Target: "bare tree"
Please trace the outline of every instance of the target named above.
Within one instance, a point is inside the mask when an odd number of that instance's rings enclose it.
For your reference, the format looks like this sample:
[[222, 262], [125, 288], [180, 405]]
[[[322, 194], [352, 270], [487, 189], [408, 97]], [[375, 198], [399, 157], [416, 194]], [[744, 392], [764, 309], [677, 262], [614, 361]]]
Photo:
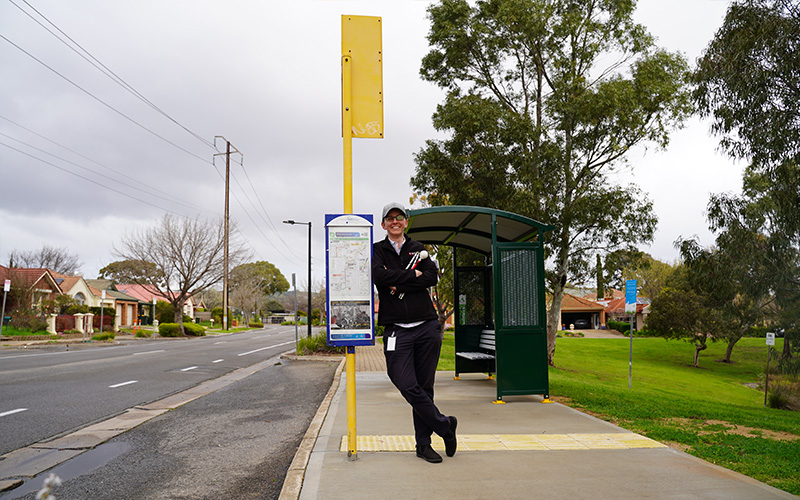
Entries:
[[[175, 312], [175, 322], [180, 325], [183, 334], [182, 318], [184, 302], [191, 296], [200, 293], [216, 284], [222, 279], [224, 270], [224, 225], [222, 219], [211, 221], [198, 218], [192, 219], [180, 218], [166, 214], [155, 227], [136, 231], [122, 237], [121, 248], [114, 247], [113, 254], [122, 259], [149, 262], [156, 266], [145, 275], [135, 279], [135, 283], [149, 286], [154, 292], [173, 305]], [[247, 257], [246, 252], [240, 243], [231, 243], [229, 254], [230, 266], [234, 266]]]
[[78, 255], [69, 253], [67, 249], [63, 248], [57, 248], [44, 244], [41, 249], [32, 251], [20, 251], [16, 250], [12, 251], [9, 257], [9, 268], [46, 268], [68, 276], [76, 276], [80, 274], [80, 267], [82, 264], [79, 260]]
[[249, 323], [252, 319], [253, 313], [259, 311], [263, 306], [266, 300], [266, 297], [261, 289], [252, 282], [244, 282], [239, 284], [231, 291], [231, 304], [238, 308], [242, 309], [245, 321]]

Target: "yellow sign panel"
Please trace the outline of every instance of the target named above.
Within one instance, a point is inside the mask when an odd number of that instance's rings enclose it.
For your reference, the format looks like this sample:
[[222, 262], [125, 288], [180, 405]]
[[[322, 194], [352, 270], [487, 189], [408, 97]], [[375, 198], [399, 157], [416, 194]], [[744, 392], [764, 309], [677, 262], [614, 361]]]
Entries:
[[342, 15], [342, 57], [350, 56], [351, 71], [352, 138], [383, 138], [382, 48], [381, 17]]

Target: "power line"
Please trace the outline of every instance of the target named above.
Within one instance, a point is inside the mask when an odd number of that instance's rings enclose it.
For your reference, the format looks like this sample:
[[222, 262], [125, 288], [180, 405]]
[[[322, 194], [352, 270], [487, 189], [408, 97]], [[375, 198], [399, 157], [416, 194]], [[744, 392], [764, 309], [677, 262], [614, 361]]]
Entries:
[[[215, 147], [213, 143], [204, 139], [177, 121], [144, 96], [82, 46], [26, 0], [22, 0], [25, 4], [68, 40], [72, 45], [12, 0], [8, 0], [16, 7], [71, 50], [88, 62], [99, 71], [156, 111], [208, 146]], [[37, 62], [100, 103], [141, 128], [171, 145], [205, 162], [208, 161], [164, 137], [115, 108], [79, 85], [0, 33], [1, 38]], [[291, 247], [284, 241], [268, 214], [251, 181], [247, 172], [241, 164], [248, 181], [261, 207], [261, 213], [234, 174], [234, 179], [239, 188], [251, 206], [255, 209], [256, 215], [269, 225], [287, 249]], [[294, 260], [292, 257], [286, 255], [265, 234], [237, 195], [233, 193], [238, 204], [267, 242], [275, 248], [283, 257]], [[124, 185], [129, 185], [57, 156], [11, 137], [6, 136], [18, 141], [27, 146], [71, 164]], [[91, 161], [96, 162], [57, 143], [40, 135], [45, 139]], [[48, 162], [44, 162], [80, 177], [100, 185], [96, 182], [57, 166]], [[218, 174], [222, 176], [214, 162], [208, 162], [213, 165]], [[109, 167], [98, 163], [101, 166], [122, 175]], [[44, 161], [32, 155], [27, 156]], [[129, 179], [139, 182], [138, 180], [128, 177]], [[111, 188], [104, 186], [109, 189], [119, 192]], [[266, 217], [261, 216], [262, 212]]]
[[[57, 146], [62, 148], [118, 175], [137, 183], [145, 188], [156, 191], [166, 196], [169, 200], [186, 207], [216, 215], [218, 214], [202, 207], [183, 201], [175, 199], [174, 194], [167, 192], [143, 182], [124, 173], [96, 161], [91, 158], [73, 150], [9, 119], [1, 114], [1, 118]], [[0, 132], [0, 135], [16, 141], [30, 148], [48, 155], [87, 171], [123, 185], [135, 189], [141, 189], [130, 184], [91, 169], [49, 152], [4, 133]]]
[[[295, 260], [296, 254], [294, 257], [288, 256], [284, 253], [281, 250], [263, 231], [260, 226], [253, 218], [250, 213], [242, 202], [236, 194], [236, 192], [232, 190], [231, 193], [241, 209], [248, 218], [253, 224], [258, 232], [261, 234], [265, 241], [271, 245], [279, 254], [285, 258], [293, 261], [299, 264], [300, 261]], [[286, 248], [290, 248], [288, 244]]]
[[114, 192], [150, 206], [163, 210], [177, 216], [186, 217], [185, 215], [173, 211], [169, 209], [141, 199], [125, 192], [103, 184], [97, 181], [74, 172], [48, 161], [31, 154], [0, 141], [0, 145], [4, 146], [19, 153], [51, 166], [57, 169]]
[[36, 57], [0, 33], [0, 37], [4, 40], [57, 75], [100, 103], [131, 122], [136, 125], [167, 143], [188, 154], [204, 162], [209, 163], [207, 159], [201, 157], [160, 135], [112, 106], [82, 87]]
[[[24, 9], [13, 0], [9, 0], [12, 4], [38, 24], [71, 50], [88, 62], [99, 71], [156, 111], [206, 145], [213, 148], [213, 144], [183, 125], [148, 99], [98, 59], [38, 10], [34, 7], [26, 0], [22, 0], [26, 5], [54, 28], [75, 46], [72, 46]], [[79, 52], [75, 47], [80, 48]]]
[[263, 212], [272, 228], [276, 233], [283, 244], [288, 248], [288, 245], [281, 235], [277, 228], [271, 219], [258, 194], [244, 166], [243, 159], [240, 165], [255, 196], [260, 205]]

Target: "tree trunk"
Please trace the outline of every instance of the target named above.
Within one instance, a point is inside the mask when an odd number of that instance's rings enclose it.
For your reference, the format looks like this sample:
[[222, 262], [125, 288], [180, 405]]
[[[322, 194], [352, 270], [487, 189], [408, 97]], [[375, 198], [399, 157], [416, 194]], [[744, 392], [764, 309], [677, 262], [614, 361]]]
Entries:
[[555, 366], [554, 363], [555, 345], [557, 333], [560, 325], [560, 311], [564, 290], [560, 283], [554, 284], [553, 297], [551, 307], [547, 315], [547, 335], [548, 365], [551, 366]]
[[731, 363], [730, 359], [732, 351], [735, 345], [741, 337], [738, 338], [729, 340], [727, 345], [726, 350], [724, 357], [722, 361], [725, 363]]
[[185, 335], [183, 324], [183, 300], [179, 300], [173, 303], [174, 313], [174, 322], [179, 325], [181, 334], [182, 336]]
[[699, 341], [695, 341], [695, 345], [696, 349], [694, 355], [694, 367], [697, 368], [699, 367], [699, 356], [700, 352], [708, 348], [704, 341], [703, 343], [699, 343]]
[[784, 333], [783, 344], [783, 350], [782, 355], [784, 359], [789, 359], [792, 357], [791, 348], [790, 336], [786, 333]]

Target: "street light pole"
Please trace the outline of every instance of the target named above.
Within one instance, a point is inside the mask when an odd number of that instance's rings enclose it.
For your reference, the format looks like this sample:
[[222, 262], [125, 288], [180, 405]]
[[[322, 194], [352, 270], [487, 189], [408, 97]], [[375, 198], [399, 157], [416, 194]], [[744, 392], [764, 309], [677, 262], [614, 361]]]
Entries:
[[308, 298], [307, 321], [307, 334], [308, 338], [312, 338], [312, 328], [311, 321], [312, 303], [311, 280], [311, 269], [312, 265], [311, 256], [311, 240], [312, 222], [302, 222], [291, 220], [286, 220], [282, 223], [293, 225], [298, 224], [308, 226]]

